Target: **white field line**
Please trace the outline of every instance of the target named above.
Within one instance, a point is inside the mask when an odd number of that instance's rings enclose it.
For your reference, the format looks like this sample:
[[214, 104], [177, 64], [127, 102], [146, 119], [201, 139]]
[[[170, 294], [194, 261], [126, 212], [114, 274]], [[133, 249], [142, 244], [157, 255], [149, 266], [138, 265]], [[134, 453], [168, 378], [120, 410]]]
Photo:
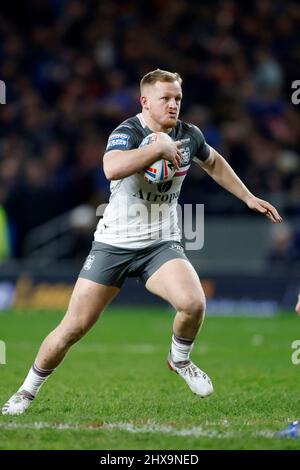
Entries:
[[[206, 429], [199, 427], [184, 428], [180, 429], [174, 427], [154, 424], [144, 425], [136, 425], [132, 423], [113, 423], [93, 424], [59, 423], [36, 422], [30, 423], [19, 423], [15, 422], [9, 423], [0, 422], [0, 429], [7, 430], [19, 429], [36, 430], [47, 429], [65, 431], [63, 430], [78, 431], [87, 431], [96, 432], [104, 430], [113, 430], [124, 431], [137, 434], [141, 433], [162, 434], [185, 437], [193, 437], [218, 438], [222, 439], [237, 438], [243, 435], [243, 431], [219, 431]], [[274, 437], [274, 432], [269, 430], [262, 430], [255, 432], [249, 431], [249, 434], [254, 437], [263, 437], [270, 438]]]
[[[104, 344], [99, 343], [82, 344], [78, 343], [72, 347], [72, 351], [85, 353], [94, 352], [98, 353], [105, 352], [114, 352], [137, 353], [150, 353], [166, 351], [167, 349], [162, 347], [151, 344], [143, 344], [145, 343], [137, 344]], [[12, 347], [17, 347], [21, 349], [26, 350], [32, 349], [32, 343], [26, 342], [11, 342], [10, 345]]]
[[[73, 347], [74, 351], [86, 353], [85, 352], [113, 352], [136, 353], [164, 353], [168, 352], [168, 348], [151, 344], [85, 344], [78, 344]], [[202, 344], [194, 348], [193, 352], [195, 352], [203, 355], [207, 353], [208, 349], [206, 345]]]
[[110, 344], [79, 344], [74, 346], [73, 350], [79, 352], [113, 352], [138, 353], [149, 353], [160, 352], [166, 349], [161, 347], [150, 344], [114, 344], [116, 345]]
[[[156, 353], [168, 353], [168, 348], [152, 344], [141, 343], [133, 344], [114, 344], [96, 343], [84, 344], [78, 343], [72, 347], [72, 351], [83, 353], [88, 353], [92, 352], [99, 353], [113, 352], [136, 353], [143, 353], [147, 354]], [[16, 347], [27, 350], [32, 349], [32, 343], [21, 341], [23, 342], [11, 342], [9, 347]], [[199, 343], [199, 345], [195, 345], [194, 352], [196, 352], [203, 355], [207, 353], [208, 349], [206, 345]]]

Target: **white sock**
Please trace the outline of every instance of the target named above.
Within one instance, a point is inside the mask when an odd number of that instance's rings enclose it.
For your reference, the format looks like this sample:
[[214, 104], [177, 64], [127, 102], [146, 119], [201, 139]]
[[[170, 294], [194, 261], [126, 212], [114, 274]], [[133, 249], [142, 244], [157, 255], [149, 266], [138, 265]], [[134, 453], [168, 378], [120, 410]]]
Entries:
[[54, 370], [48, 370], [39, 368], [34, 364], [33, 364], [24, 382], [18, 391], [24, 390], [28, 392], [34, 397], [35, 397], [43, 384]]
[[191, 340], [179, 337], [173, 334], [172, 338], [171, 353], [172, 360], [176, 363], [177, 362], [189, 361], [189, 356], [194, 344], [195, 343]]

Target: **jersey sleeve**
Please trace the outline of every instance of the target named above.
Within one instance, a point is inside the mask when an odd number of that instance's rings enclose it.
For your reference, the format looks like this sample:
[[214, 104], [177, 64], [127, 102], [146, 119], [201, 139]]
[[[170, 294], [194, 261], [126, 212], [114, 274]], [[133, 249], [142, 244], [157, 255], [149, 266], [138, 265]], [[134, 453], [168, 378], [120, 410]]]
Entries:
[[194, 158], [204, 161], [207, 160], [210, 154], [210, 148], [208, 144], [206, 142], [203, 134], [200, 129], [196, 126], [192, 124], [191, 133], [191, 134], [195, 143]]
[[106, 153], [112, 150], [130, 150], [138, 147], [135, 134], [131, 128], [126, 126], [120, 126], [111, 133], [109, 137], [105, 152]]

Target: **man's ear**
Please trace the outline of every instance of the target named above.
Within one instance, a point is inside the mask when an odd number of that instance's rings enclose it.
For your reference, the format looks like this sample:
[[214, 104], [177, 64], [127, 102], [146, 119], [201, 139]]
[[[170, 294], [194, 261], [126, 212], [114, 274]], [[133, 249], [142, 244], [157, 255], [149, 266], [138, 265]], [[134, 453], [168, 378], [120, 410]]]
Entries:
[[140, 98], [140, 102], [143, 108], [147, 110], [149, 110], [148, 98], [145, 96], [141, 96]]

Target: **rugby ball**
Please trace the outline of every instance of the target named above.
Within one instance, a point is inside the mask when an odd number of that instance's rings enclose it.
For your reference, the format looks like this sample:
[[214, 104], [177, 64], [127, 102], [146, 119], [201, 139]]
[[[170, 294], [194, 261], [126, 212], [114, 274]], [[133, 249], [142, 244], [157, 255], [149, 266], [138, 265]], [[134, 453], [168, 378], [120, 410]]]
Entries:
[[[172, 179], [175, 173], [175, 169], [173, 165], [169, 160], [162, 159], [153, 163], [149, 166], [142, 170], [144, 177], [145, 181], [149, 183], [159, 183], [168, 181]], [[157, 133], [152, 133], [145, 137], [139, 146], [142, 147], [148, 145], [155, 142], [157, 138]], [[167, 138], [171, 138], [166, 135]]]

